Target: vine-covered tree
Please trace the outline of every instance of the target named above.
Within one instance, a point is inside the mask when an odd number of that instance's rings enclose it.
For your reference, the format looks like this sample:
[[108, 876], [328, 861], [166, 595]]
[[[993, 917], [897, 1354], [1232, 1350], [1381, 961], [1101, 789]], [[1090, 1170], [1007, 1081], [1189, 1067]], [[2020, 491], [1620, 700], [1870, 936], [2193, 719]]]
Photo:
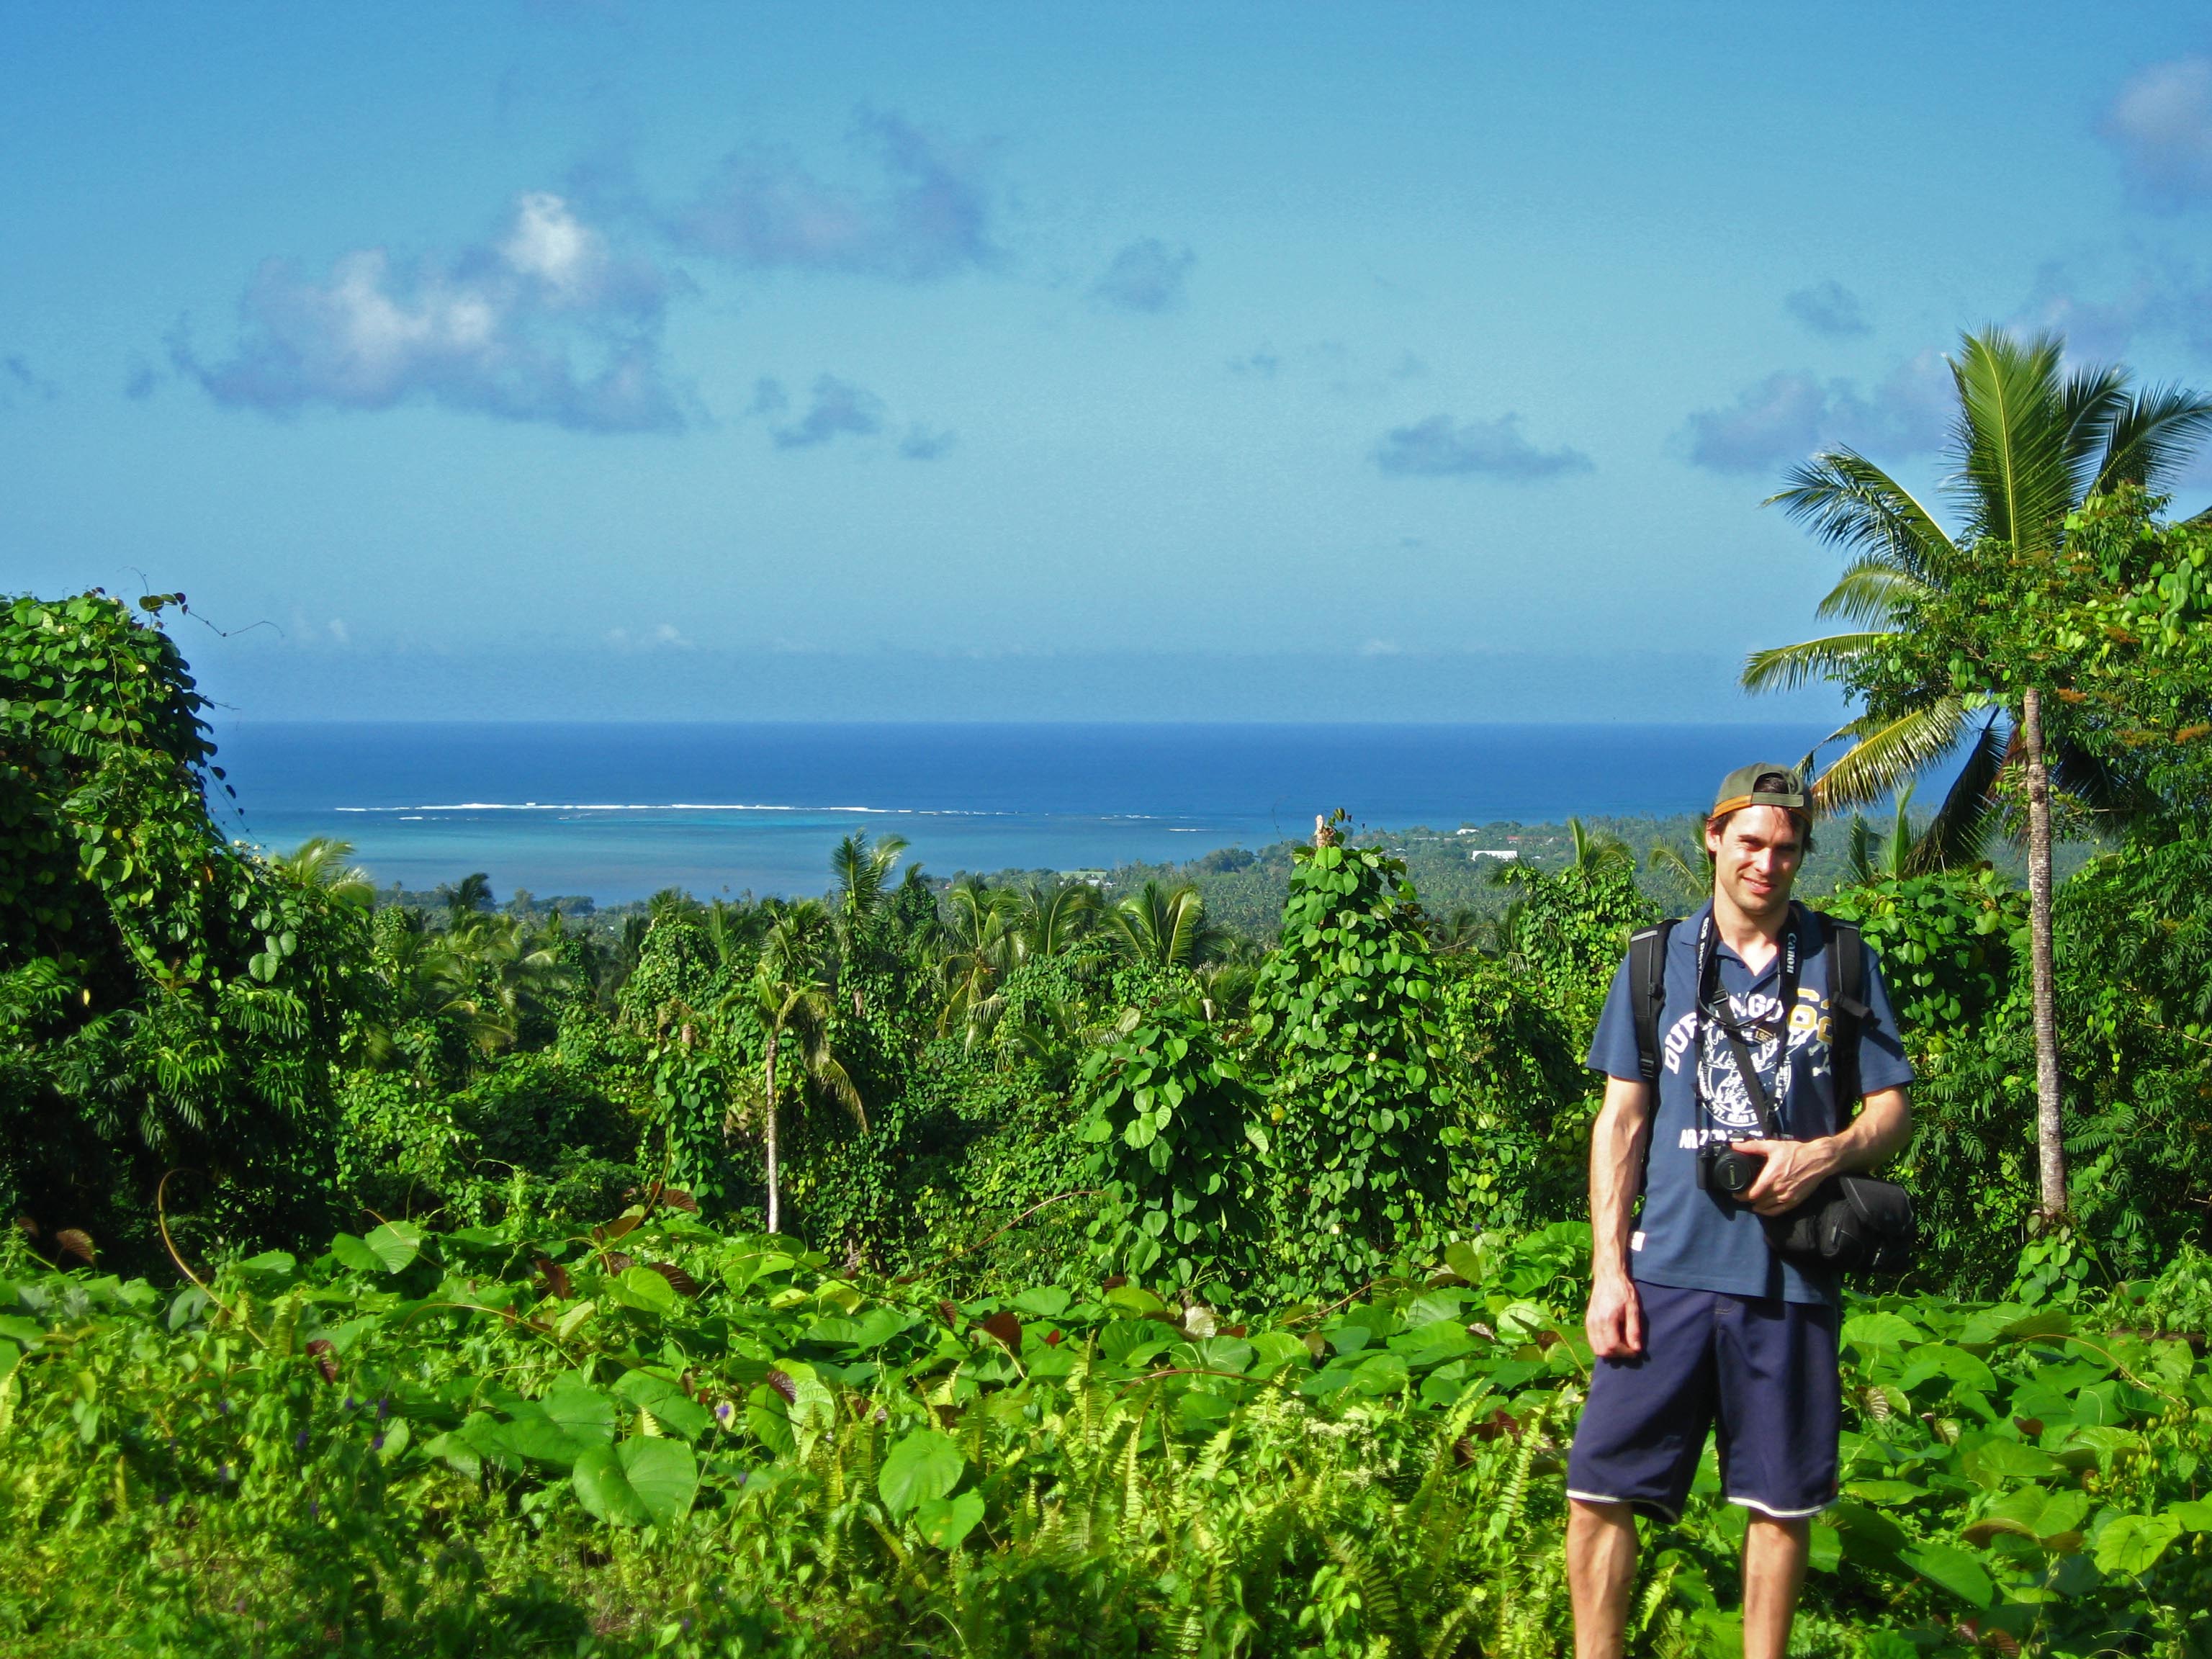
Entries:
[[68, 1227], [143, 1253], [151, 1232], [155, 1193], [166, 1170], [190, 1168], [187, 1200], [202, 1230], [242, 1237], [312, 1221], [328, 1202], [332, 1066], [366, 950], [363, 912], [322, 884], [278, 872], [224, 838], [210, 817], [205, 790], [221, 780], [192, 678], [158, 620], [181, 596], [155, 595], [131, 607], [96, 591], [55, 604], [20, 598], [0, 611], [0, 1200], [46, 1235]]

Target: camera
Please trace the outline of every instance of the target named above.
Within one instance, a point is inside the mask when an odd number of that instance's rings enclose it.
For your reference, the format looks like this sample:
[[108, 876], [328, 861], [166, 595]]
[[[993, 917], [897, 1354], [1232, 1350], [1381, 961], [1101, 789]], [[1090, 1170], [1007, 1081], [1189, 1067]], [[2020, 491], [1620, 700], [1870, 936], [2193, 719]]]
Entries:
[[1718, 1193], [1740, 1200], [1757, 1179], [1765, 1160], [1764, 1154], [1744, 1152], [1724, 1142], [1710, 1142], [1699, 1146], [1697, 1170], [1698, 1189]]

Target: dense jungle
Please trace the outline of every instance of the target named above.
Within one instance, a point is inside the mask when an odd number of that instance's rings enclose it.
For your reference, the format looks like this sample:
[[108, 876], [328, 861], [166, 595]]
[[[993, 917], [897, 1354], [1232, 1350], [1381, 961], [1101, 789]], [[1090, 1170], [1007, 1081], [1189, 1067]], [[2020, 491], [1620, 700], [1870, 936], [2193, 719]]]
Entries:
[[[1643, 847], [1577, 823], [1550, 857], [1497, 865], [1482, 907], [1426, 903], [1389, 843], [1330, 821], [1276, 860], [1280, 907], [1264, 938], [1225, 919], [1194, 879], [930, 878], [893, 839], [839, 845], [817, 899], [701, 903], [674, 891], [625, 916], [492, 902], [487, 876], [462, 874], [431, 903], [391, 902], [330, 842], [272, 854], [223, 838], [208, 809], [226, 782], [188, 667], [164, 624], [184, 601], [88, 592], [0, 611], [0, 1645], [20, 1653], [1554, 1654], [1565, 1641], [1559, 1469], [1584, 1376], [1589, 1034], [1629, 931], [1694, 903], [1708, 877], [1686, 836]], [[2166, 519], [2139, 449], [2152, 414], [2112, 393], [2093, 453], [2051, 500], [1953, 542], [1838, 456], [1801, 475], [1792, 507], [1859, 556], [1833, 605], [1865, 628], [1753, 659], [1753, 677], [1840, 676], [1863, 710], [1824, 775], [1823, 859], [1802, 895], [1863, 927], [1888, 976], [1914, 1065], [1919, 1263], [1846, 1305], [1845, 1498], [1820, 1520], [1797, 1650], [1816, 1655], [2212, 1653], [2212, 827], [2204, 818], [2212, 528]], [[1692, 1511], [1647, 1550], [1635, 1609], [1638, 1651], [1729, 1652], [1741, 1510], [1720, 1504], [1710, 1455]], [[2002, 343], [1967, 343], [1961, 398], [2057, 370]], [[1917, 769], [1964, 744], [1964, 769], [1932, 815], [1897, 797]]]

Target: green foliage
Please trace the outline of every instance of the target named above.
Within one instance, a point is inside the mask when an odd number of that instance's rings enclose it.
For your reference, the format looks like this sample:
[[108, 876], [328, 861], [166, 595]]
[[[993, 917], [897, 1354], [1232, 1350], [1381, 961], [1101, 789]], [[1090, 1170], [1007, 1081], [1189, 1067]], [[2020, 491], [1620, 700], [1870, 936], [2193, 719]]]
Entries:
[[46, 1229], [83, 1228], [125, 1261], [147, 1257], [154, 1189], [167, 1168], [192, 1166], [191, 1232], [243, 1237], [322, 1221], [329, 1176], [330, 1073], [347, 1008], [360, 999], [361, 912], [323, 888], [286, 878], [219, 837], [202, 795], [210, 758], [198, 696], [175, 647], [152, 621], [172, 598], [147, 599], [142, 622], [119, 601], [93, 592], [54, 605], [21, 598], [0, 611], [0, 1201]]
[[1461, 1137], [1451, 1118], [1432, 960], [1399, 864], [1377, 850], [1328, 843], [1310, 850], [1295, 870], [1279, 951], [1267, 960], [1255, 993], [1252, 1030], [1275, 1066], [1271, 1118], [1278, 1260], [1283, 1284], [1346, 1289], [1380, 1272], [1394, 1253], [1443, 1224], [1437, 1206], [1448, 1186], [1448, 1151]]
[[1443, 966], [1438, 1013], [1449, 1070], [1457, 1080], [1455, 1107], [1461, 1137], [1451, 1158], [1451, 1213], [1457, 1225], [1515, 1231], [1587, 1214], [1588, 1130], [1598, 1095], [1597, 1079], [1582, 1065], [1589, 1033], [1577, 1032], [1538, 985], [1503, 961], [1464, 954]]
[[1089, 1103], [1080, 1137], [1097, 1148], [1089, 1176], [1106, 1194], [1094, 1231], [1111, 1269], [1134, 1276], [1159, 1276], [1184, 1289], [1221, 1275], [1241, 1279], [1249, 1265], [1238, 1258], [1258, 1230], [1259, 1157], [1268, 1150], [1260, 1099], [1222, 1048], [1217, 1031], [1194, 1006], [1170, 1005], [1144, 1018], [1133, 1009], [1112, 1042], [1096, 1049], [1083, 1068], [1082, 1093]]
[[2112, 1277], [2136, 1277], [2152, 1273], [2187, 1241], [2203, 1241], [2202, 1202], [2212, 1188], [2212, 843], [2191, 838], [2142, 842], [2093, 863], [2061, 890], [2055, 915], [2066, 1069], [2076, 1095], [2069, 1154], [2075, 1160], [2075, 1226]]
[[[310, 1654], [1048, 1654], [1553, 1655], [1566, 1643], [1559, 1468], [1590, 1362], [1572, 1306], [1585, 1270], [1586, 1228], [1481, 1237], [1329, 1312], [1179, 1310], [1133, 1287], [951, 1299], [935, 1285], [853, 1281], [787, 1240], [714, 1231], [678, 1211], [633, 1212], [592, 1232], [384, 1226], [305, 1265], [279, 1253], [233, 1264], [202, 1291], [15, 1268], [0, 1286], [0, 1521], [19, 1544], [0, 1559], [0, 1639], [68, 1656], [123, 1639], [145, 1650]], [[2212, 1632], [2212, 1508], [2194, 1495], [2212, 1449], [2212, 1384], [2191, 1343], [2207, 1304], [2201, 1257], [2166, 1280], [2072, 1312], [1893, 1297], [1845, 1308], [1844, 1501], [1816, 1520], [1802, 1633], [1821, 1652], [1954, 1652], [1966, 1626], [2029, 1652], [2186, 1652]], [[1680, 1524], [1652, 1532], [1633, 1600], [1635, 1651], [1726, 1651], [1744, 1512], [1723, 1502], [1709, 1453]]]
[[1633, 863], [1619, 843], [1593, 845], [1595, 855], [1555, 872], [1516, 863], [1504, 866], [1493, 879], [1515, 896], [1502, 927], [1507, 962], [1564, 1021], [1576, 1042], [1586, 1047], [1631, 933], [1659, 920], [1658, 908], [1636, 884]]

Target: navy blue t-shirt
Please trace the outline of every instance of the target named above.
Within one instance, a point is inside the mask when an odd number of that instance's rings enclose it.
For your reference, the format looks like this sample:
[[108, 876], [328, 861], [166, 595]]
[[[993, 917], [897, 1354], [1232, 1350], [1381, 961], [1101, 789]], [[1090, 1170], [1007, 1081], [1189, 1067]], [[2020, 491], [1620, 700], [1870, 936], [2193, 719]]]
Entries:
[[[1696, 1182], [1698, 1149], [1702, 1141], [1759, 1139], [1757, 1109], [1743, 1084], [1725, 1034], [1714, 1020], [1705, 1020], [1701, 1056], [1689, 1063], [1694, 1031], [1698, 937], [1711, 903], [1674, 927], [1668, 944], [1660, 1035], [1661, 1071], [1641, 1207], [1632, 1239], [1631, 1275], [1644, 1283], [1804, 1303], [1835, 1302], [1834, 1275], [1785, 1261], [1769, 1248], [1757, 1213], [1724, 1194], [1699, 1190]], [[1792, 904], [1801, 945], [1797, 1006], [1787, 1015], [1786, 1036], [1752, 1045], [1752, 1054], [1785, 1138], [1812, 1140], [1840, 1129], [1829, 1053], [1831, 960], [1818, 919], [1802, 905]], [[1904, 1085], [1913, 1079], [1875, 954], [1865, 945], [1864, 998], [1872, 1012], [1860, 1024], [1860, 1079], [1864, 1095]], [[1783, 951], [1756, 975], [1730, 948], [1715, 944], [1717, 989], [1739, 1025], [1778, 1024]], [[1626, 960], [1614, 978], [1591, 1046], [1587, 1065], [1612, 1077], [1641, 1081]]]

